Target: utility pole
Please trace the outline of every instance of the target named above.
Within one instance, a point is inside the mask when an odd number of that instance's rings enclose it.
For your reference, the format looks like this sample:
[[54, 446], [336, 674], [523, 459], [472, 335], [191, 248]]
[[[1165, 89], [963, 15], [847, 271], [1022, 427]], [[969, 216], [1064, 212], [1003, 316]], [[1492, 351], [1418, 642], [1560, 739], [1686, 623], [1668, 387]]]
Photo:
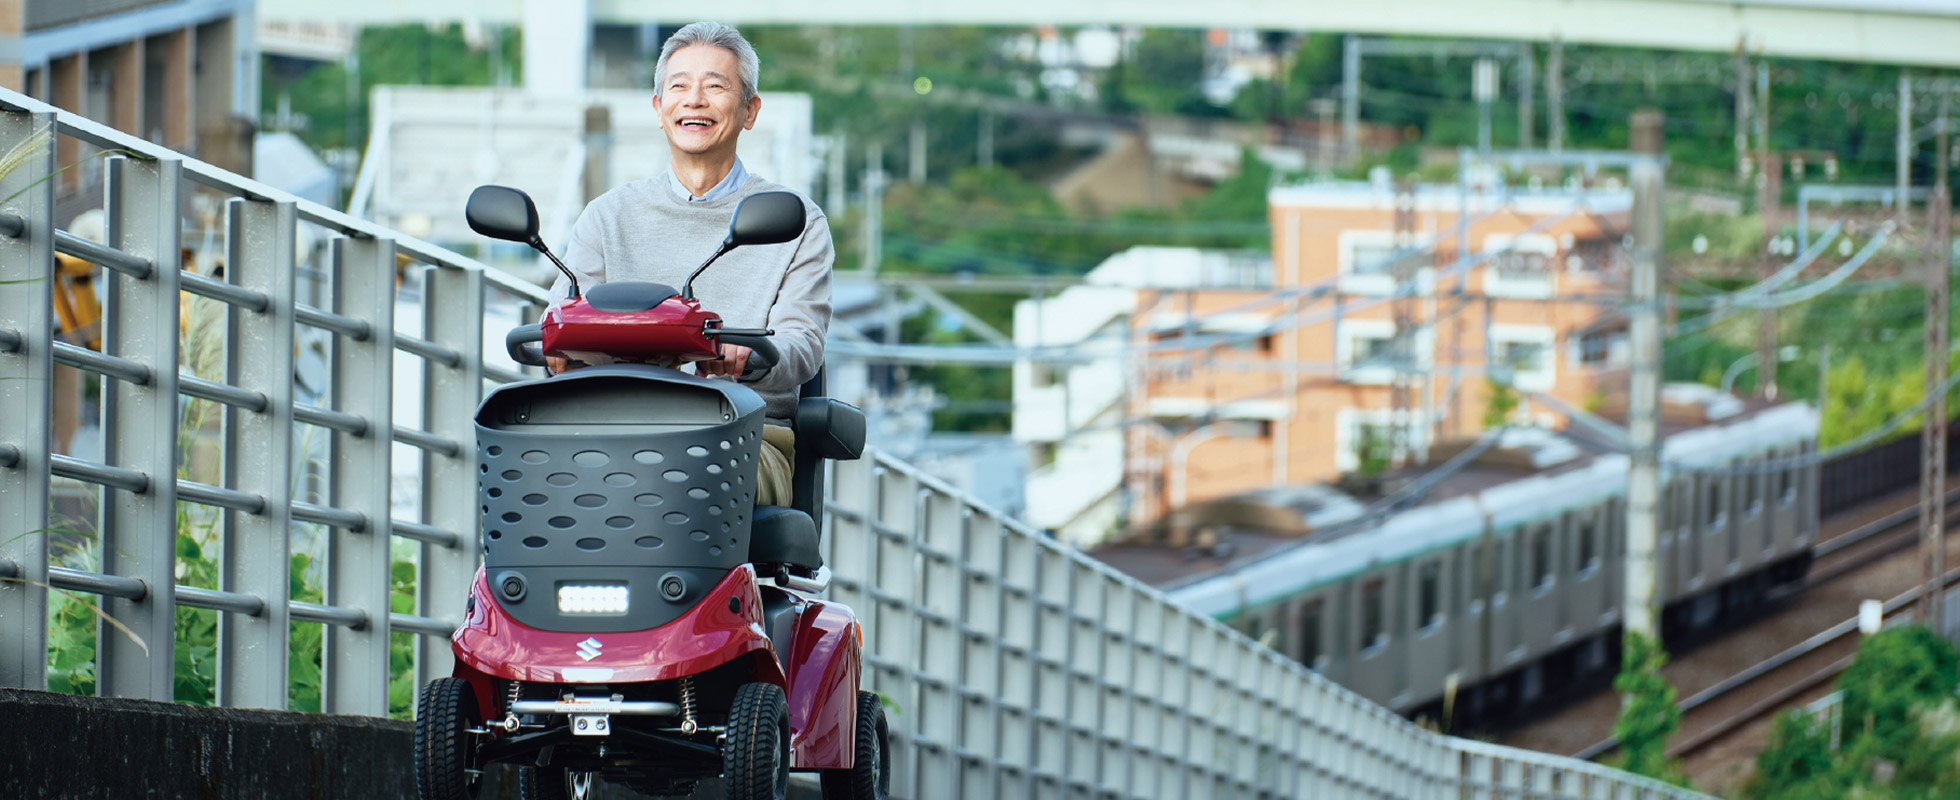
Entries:
[[1478, 141], [1477, 145], [1479, 156], [1488, 156], [1492, 145], [1492, 107], [1497, 93], [1498, 69], [1495, 60], [1488, 57], [1480, 57], [1474, 62], [1473, 73], [1473, 95], [1478, 105], [1479, 113]]
[[828, 167], [826, 181], [826, 202], [824, 210], [827, 216], [834, 218], [842, 216], [846, 210], [846, 187], [848, 140], [846, 133], [841, 129], [833, 134], [829, 149]]
[[1921, 608], [1926, 622], [1936, 634], [1945, 635], [1943, 620], [1944, 549], [1943, 528], [1945, 509], [1947, 405], [1944, 390], [1949, 352], [1948, 327], [1948, 290], [1950, 275], [1952, 210], [1948, 190], [1948, 115], [1950, 111], [1951, 86], [1943, 87], [1936, 126], [1937, 144], [1933, 190], [1928, 195], [1927, 210], [1929, 217], [1925, 272], [1926, 289], [1925, 332], [1926, 392], [1930, 401], [1922, 431], [1921, 526], [1924, 579]]
[[1395, 286], [1391, 312], [1394, 326], [1393, 344], [1395, 367], [1391, 391], [1390, 442], [1390, 465], [1405, 464], [1416, 448], [1411, 434], [1415, 427], [1412, 411], [1414, 404], [1412, 394], [1418, 368], [1415, 341], [1415, 309], [1417, 293], [1413, 284], [1417, 274], [1417, 256], [1412, 252], [1415, 232], [1415, 187], [1413, 181], [1406, 179], [1398, 183], [1394, 197], [1393, 273]]
[[867, 147], [867, 158], [862, 183], [865, 199], [865, 207], [863, 221], [863, 260], [862, 269], [868, 277], [875, 278], [879, 270], [881, 258], [882, 230], [882, 194], [885, 178], [881, 144], [874, 142]]
[[1359, 38], [1351, 34], [1344, 37], [1343, 70], [1343, 125], [1342, 129], [1343, 161], [1352, 158], [1358, 153], [1361, 51]]
[[1899, 77], [1898, 102], [1898, 116], [1896, 146], [1896, 179], [1897, 199], [1894, 206], [1896, 219], [1903, 223], [1909, 213], [1908, 195], [1913, 147], [1912, 110], [1913, 96], [1910, 71], [1902, 71]]
[[1520, 45], [1520, 74], [1518, 80], [1519, 96], [1518, 100], [1519, 128], [1519, 148], [1527, 150], [1532, 149], [1534, 129], [1535, 55], [1533, 46], [1528, 42]]
[[1738, 41], [1735, 57], [1734, 128], [1735, 161], [1738, 180], [1746, 180], [1750, 172], [1748, 152], [1751, 97], [1749, 60], [1745, 41]]
[[927, 173], [926, 155], [927, 145], [926, 129], [923, 120], [915, 119], [911, 125], [909, 139], [908, 172], [909, 182], [914, 185], [921, 185], [926, 181]]
[[980, 111], [980, 118], [978, 136], [978, 152], [977, 159], [978, 165], [984, 168], [993, 166], [995, 162], [994, 149], [995, 118], [993, 108], [984, 106]]
[[1657, 110], [1644, 109], [1633, 114], [1633, 140], [1635, 149], [1650, 155], [1631, 166], [1633, 247], [1631, 252], [1630, 363], [1628, 410], [1628, 431], [1632, 450], [1629, 476], [1625, 594], [1622, 613], [1625, 631], [1660, 640], [1656, 608], [1659, 477], [1659, 399], [1662, 355], [1659, 312], [1660, 294], [1660, 253], [1663, 235], [1662, 212], [1662, 116]]
[[1546, 83], [1548, 126], [1548, 145], [1552, 154], [1557, 155], [1562, 151], [1564, 140], [1563, 87], [1563, 55], [1562, 40], [1554, 36], [1551, 43], [1545, 79]]
[[[1781, 158], [1777, 155], [1759, 149], [1761, 170], [1758, 179], [1758, 206], [1763, 219], [1764, 235], [1759, 271], [1760, 277], [1767, 279], [1777, 271], [1777, 240], [1780, 230]], [[1777, 311], [1773, 305], [1766, 305], [1759, 310], [1758, 360], [1758, 395], [1767, 400], [1775, 400], [1777, 395]]]

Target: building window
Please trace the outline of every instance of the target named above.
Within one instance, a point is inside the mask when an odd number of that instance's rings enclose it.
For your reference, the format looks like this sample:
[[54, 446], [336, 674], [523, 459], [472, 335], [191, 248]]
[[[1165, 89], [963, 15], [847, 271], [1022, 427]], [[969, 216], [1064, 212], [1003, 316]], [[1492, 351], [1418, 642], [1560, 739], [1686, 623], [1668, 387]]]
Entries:
[[1416, 261], [1402, 264], [1417, 282], [1416, 291], [1426, 293], [1432, 289], [1433, 267], [1426, 257], [1430, 243], [1430, 236], [1416, 236], [1398, 251], [1396, 232], [1385, 230], [1345, 230], [1338, 235], [1338, 267], [1342, 291], [1365, 294], [1386, 294], [1395, 290], [1398, 256]]
[[1581, 335], [1578, 339], [1576, 362], [1580, 365], [1591, 367], [1603, 367], [1623, 362], [1627, 339], [1626, 330], [1596, 331]]
[[1491, 344], [1490, 359], [1497, 365], [1508, 368], [1511, 373], [1511, 383], [1518, 388], [1529, 391], [1549, 391], [1554, 387], [1556, 380], [1556, 365], [1552, 355], [1556, 337], [1549, 326], [1504, 325], [1495, 324], [1490, 327]]
[[1321, 646], [1322, 640], [1323, 602], [1317, 598], [1307, 602], [1302, 610], [1299, 633], [1300, 649], [1298, 656], [1299, 661], [1310, 668], [1317, 668], [1322, 654]]
[[1441, 596], [1440, 592], [1441, 564], [1437, 561], [1430, 561], [1419, 566], [1418, 589], [1418, 627], [1425, 629], [1443, 622], [1440, 604]]
[[1218, 424], [1222, 435], [1238, 438], [1250, 438], [1269, 439], [1272, 435], [1272, 422], [1268, 420], [1255, 420], [1238, 419], [1224, 421]]
[[1551, 296], [1555, 290], [1554, 268], [1558, 249], [1556, 240], [1545, 234], [1492, 234], [1485, 237], [1484, 249], [1488, 257], [1485, 285], [1488, 294], [1495, 296], [1540, 298]]
[[1359, 647], [1364, 650], [1385, 643], [1387, 637], [1385, 627], [1384, 578], [1372, 578], [1364, 582], [1361, 591], [1361, 619]]

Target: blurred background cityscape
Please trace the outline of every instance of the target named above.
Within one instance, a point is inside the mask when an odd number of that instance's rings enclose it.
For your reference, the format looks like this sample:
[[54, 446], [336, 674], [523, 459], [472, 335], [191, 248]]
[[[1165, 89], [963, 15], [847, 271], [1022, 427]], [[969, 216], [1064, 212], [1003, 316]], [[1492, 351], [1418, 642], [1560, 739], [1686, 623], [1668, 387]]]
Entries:
[[[1950, 208], [1925, 205], [1960, 151], [1951, 136], [1960, 9], [1950, 2], [1612, 2], [1617, 14], [1536, 17], [1544, 3], [1498, 0], [1493, 7], [1417, 2], [1397, 12], [1355, 8], [1002, 3], [976, 10], [900, 11], [868, 0], [789, 9], [793, 4], [726, 2], [697, 12], [633, 0], [14, 0], [0, 4], [0, 84], [268, 185], [469, 255], [538, 282], [554, 275], [533, 252], [488, 241], [464, 226], [462, 199], [480, 183], [521, 186], [538, 201], [546, 240], [558, 249], [584, 204], [614, 186], [661, 173], [668, 158], [651, 104], [651, 76], [662, 41], [697, 14], [739, 24], [763, 60], [757, 128], [741, 138], [749, 170], [812, 196], [827, 213], [838, 250], [829, 348], [832, 393], [860, 405], [871, 417], [870, 443], [1146, 581], [1174, 589], [1318, 532], [1375, 520], [1577, 457], [1593, 457], [1600, 421], [1627, 421], [1635, 203], [1627, 152], [1665, 155], [1662, 397], [1671, 432], [1804, 403], [1816, 409], [1814, 437], [1772, 442], [1745, 458], [1816, 453], [1910, 437], [1928, 389], [1926, 263], [1951, 263]], [[1365, 649], [1397, 628], [1426, 626], [1440, 577], [1408, 576], [1406, 623], [1367, 603], [1381, 584], [1361, 584], [1346, 638], [1362, 648], [1323, 645], [1319, 605], [1256, 618], [1245, 602], [1218, 608], [1247, 633], [1313, 666], [1324, 655]], [[57, 151], [57, 226], [102, 240], [104, 152], [64, 137]], [[57, 370], [56, 450], [101, 459], [99, 391], [78, 369]], [[1755, 515], [1759, 496], [1796, 498], [1801, 478], [1743, 478], [1725, 496], [1682, 487], [1682, 516]], [[91, 268], [74, 264], [55, 296], [70, 342], [100, 338]], [[220, 209], [207, 202], [186, 229], [187, 264], [221, 260]], [[1364, 685], [1366, 667], [1328, 673], [1398, 711], [1441, 703], [1437, 691]], [[1555, 557], [1521, 541], [1515, 570], [1544, 577], [1596, 559], [1591, 538]], [[1520, 432], [1440, 491], [1431, 471], [1500, 427]], [[302, 399], [326, 392], [327, 333], [301, 334]], [[416, 277], [404, 271], [403, 324], [420, 319]], [[414, 458], [398, 464], [405, 506], [419, 484]], [[518, 320], [517, 304], [494, 305], [493, 335]], [[325, 273], [304, 275], [301, 300], [323, 297]], [[420, 414], [420, 396], [398, 396], [403, 417]], [[1532, 678], [1504, 691], [1537, 698]]]

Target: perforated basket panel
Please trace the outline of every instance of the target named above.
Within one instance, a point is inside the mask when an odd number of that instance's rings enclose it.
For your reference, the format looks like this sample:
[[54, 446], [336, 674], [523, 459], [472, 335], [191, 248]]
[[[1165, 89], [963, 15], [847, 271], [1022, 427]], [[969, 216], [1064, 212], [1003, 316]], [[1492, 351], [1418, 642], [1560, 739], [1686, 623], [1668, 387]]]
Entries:
[[672, 570], [723, 572], [747, 561], [764, 403], [751, 390], [727, 381], [699, 379], [659, 368], [627, 365], [581, 370], [557, 378], [503, 387], [486, 400], [478, 415], [478, 458], [485, 565], [494, 583], [506, 571], [523, 577], [531, 585], [521, 601], [501, 595], [498, 600], [524, 623], [555, 630], [585, 629], [559, 618], [554, 593], [559, 582], [632, 579], [632, 616], [665, 622], [693, 603], [713, 582], [690, 579], [684, 597], [663, 598], [652, 582]]

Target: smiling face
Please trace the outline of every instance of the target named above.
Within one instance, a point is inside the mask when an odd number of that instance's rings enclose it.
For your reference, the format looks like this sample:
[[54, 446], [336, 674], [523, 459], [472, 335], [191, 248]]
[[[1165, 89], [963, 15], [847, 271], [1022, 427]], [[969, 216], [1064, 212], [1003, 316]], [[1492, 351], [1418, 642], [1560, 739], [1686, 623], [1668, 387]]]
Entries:
[[664, 132], [677, 159], [683, 154], [711, 159], [732, 158], [740, 131], [752, 129], [761, 99], [752, 95], [744, 102], [738, 59], [732, 51], [712, 45], [696, 44], [674, 51], [669, 58], [663, 85], [658, 87], [655, 102]]

